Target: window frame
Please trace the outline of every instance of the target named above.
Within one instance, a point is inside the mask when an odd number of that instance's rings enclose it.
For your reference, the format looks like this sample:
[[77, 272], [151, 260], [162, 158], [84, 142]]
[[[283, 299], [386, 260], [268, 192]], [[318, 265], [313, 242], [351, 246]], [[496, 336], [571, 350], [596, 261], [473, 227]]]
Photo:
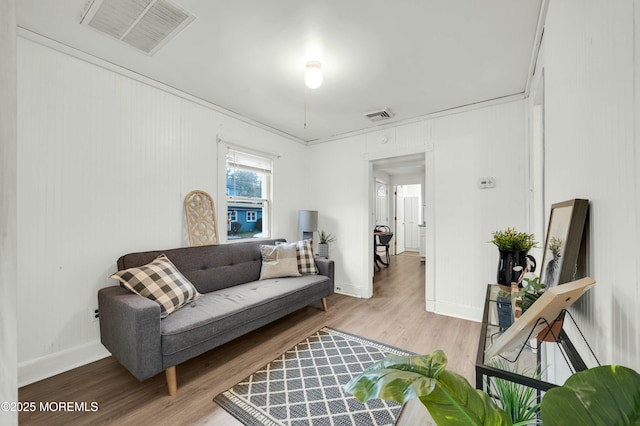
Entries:
[[[240, 145], [230, 144], [218, 139], [219, 146], [218, 153], [219, 172], [220, 180], [218, 186], [222, 202], [218, 208], [228, 212], [232, 210], [239, 211], [256, 204], [260, 204], [262, 228], [257, 237], [249, 236], [238, 238], [232, 237], [230, 233], [231, 227], [231, 221], [227, 220], [226, 226], [227, 232], [222, 235], [224, 241], [229, 243], [264, 239], [270, 239], [272, 234], [271, 225], [271, 217], [273, 209], [273, 177], [275, 165], [275, 160], [280, 156], [251, 149]], [[262, 160], [262, 167], [255, 167], [244, 165], [237, 159], [231, 163], [235, 166], [233, 170], [253, 171], [261, 174], [262, 193], [260, 198], [232, 195], [228, 195], [227, 176], [227, 171], [229, 167], [228, 155], [231, 151], [244, 156]], [[245, 215], [245, 223], [255, 224], [259, 218], [258, 210], [255, 210], [255, 221], [248, 221]], [[241, 211], [236, 218], [242, 219]]]

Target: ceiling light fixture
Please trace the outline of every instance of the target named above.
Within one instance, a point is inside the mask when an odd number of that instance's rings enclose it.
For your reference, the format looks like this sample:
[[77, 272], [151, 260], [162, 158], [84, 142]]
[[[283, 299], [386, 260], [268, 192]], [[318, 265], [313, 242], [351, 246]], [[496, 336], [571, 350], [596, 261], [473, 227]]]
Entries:
[[313, 61], [307, 63], [307, 69], [305, 75], [305, 82], [306, 86], [312, 89], [316, 89], [316, 88], [320, 87], [323, 81], [323, 75], [321, 69], [321, 63]]

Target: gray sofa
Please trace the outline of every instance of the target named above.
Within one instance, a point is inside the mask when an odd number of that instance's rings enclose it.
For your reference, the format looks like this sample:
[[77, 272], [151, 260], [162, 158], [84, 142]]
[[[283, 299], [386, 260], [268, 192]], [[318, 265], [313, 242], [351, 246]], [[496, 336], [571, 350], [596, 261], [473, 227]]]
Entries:
[[165, 371], [170, 395], [177, 392], [176, 365], [311, 304], [327, 309], [326, 297], [334, 292], [334, 265], [332, 260], [316, 258], [319, 274], [296, 277], [278, 278], [259, 281], [262, 262], [260, 248], [261, 244], [274, 245], [277, 239], [133, 253], [120, 257], [117, 262], [118, 270], [145, 265], [164, 253], [203, 296], [162, 319], [159, 304], [136, 294], [121, 286], [102, 288], [98, 293], [101, 341], [117, 360], [141, 381]]

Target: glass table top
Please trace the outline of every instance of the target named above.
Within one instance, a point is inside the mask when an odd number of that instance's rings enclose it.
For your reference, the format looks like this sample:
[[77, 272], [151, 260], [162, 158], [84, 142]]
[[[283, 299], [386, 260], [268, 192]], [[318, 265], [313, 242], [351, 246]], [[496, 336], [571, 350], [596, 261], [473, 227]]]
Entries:
[[[512, 319], [513, 305], [508, 293], [504, 292], [500, 286], [493, 284], [488, 286], [487, 291], [483, 321], [476, 363], [476, 375], [501, 377], [543, 390], [562, 384], [576, 369], [572, 360], [575, 354], [567, 354], [574, 349], [565, 333], [561, 334], [560, 342], [554, 342], [538, 341], [534, 335], [516, 349], [495, 356], [488, 360], [485, 351], [508, 327]], [[477, 376], [477, 386], [481, 383]]]

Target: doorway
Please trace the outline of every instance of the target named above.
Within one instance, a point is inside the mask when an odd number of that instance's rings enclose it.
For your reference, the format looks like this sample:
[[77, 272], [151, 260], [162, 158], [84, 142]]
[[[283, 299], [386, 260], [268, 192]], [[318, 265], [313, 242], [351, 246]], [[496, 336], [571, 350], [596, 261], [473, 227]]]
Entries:
[[[378, 225], [388, 225], [393, 235], [390, 248], [391, 260], [390, 265], [378, 270], [374, 264], [374, 256], [371, 256], [370, 271], [370, 295], [374, 297], [380, 293], [385, 277], [392, 277], [404, 271], [419, 270], [421, 275], [428, 275], [421, 248], [421, 237], [425, 240], [424, 228], [418, 228], [425, 216], [424, 204], [426, 185], [426, 168], [428, 153], [420, 151], [399, 156], [390, 156], [379, 155], [374, 159], [370, 157], [370, 184], [369, 188], [370, 210], [369, 230], [373, 230]], [[426, 298], [426, 279], [425, 281], [425, 300]], [[376, 239], [369, 237], [372, 243]]]

